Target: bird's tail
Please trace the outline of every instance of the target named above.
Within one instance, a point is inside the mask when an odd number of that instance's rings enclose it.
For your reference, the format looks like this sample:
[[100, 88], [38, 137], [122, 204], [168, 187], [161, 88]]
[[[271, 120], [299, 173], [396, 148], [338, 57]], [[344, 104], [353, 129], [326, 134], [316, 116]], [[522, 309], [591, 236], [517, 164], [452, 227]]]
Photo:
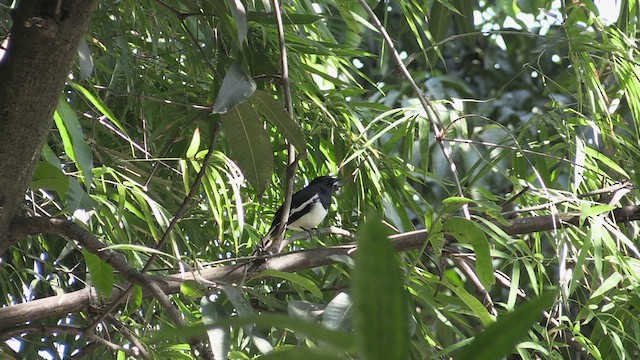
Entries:
[[264, 235], [261, 240], [256, 246], [252, 254], [252, 256], [256, 256], [265, 254], [269, 248], [273, 243], [274, 239], [274, 235], [275, 229], [277, 227], [272, 227], [267, 234]]

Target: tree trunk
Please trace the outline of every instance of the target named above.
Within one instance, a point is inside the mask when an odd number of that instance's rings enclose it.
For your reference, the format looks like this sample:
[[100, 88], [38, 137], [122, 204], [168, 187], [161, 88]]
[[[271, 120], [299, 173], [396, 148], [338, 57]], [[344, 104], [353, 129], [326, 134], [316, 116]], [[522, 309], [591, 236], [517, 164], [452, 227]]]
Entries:
[[96, 0], [30, 0], [21, 2], [12, 14], [13, 22], [6, 52], [0, 66], [0, 256], [13, 244], [6, 235], [9, 225], [18, 212], [25, 198], [24, 194], [32, 177], [33, 170], [49, 131], [53, 114], [75, 57], [78, 44], [87, 27]]

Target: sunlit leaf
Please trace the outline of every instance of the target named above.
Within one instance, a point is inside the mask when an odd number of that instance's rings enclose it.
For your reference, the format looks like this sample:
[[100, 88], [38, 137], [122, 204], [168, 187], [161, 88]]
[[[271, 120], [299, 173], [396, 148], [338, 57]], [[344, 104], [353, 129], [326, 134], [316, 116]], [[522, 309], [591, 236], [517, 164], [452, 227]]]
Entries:
[[299, 124], [288, 115], [281, 103], [278, 102], [262, 90], [256, 90], [253, 96], [249, 99], [256, 111], [263, 115], [272, 124], [278, 128], [278, 129], [289, 142], [293, 144], [298, 152], [302, 153], [306, 153], [306, 141], [305, 136]]
[[513, 312], [500, 316], [497, 321], [475, 337], [471, 344], [463, 348], [462, 353], [455, 358], [465, 360], [495, 360], [502, 359], [513, 351], [518, 342], [522, 340], [533, 325], [540, 320], [543, 311], [549, 308], [552, 304], [556, 297], [556, 292], [549, 292], [518, 307]]
[[322, 293], [318, 287], [310, 280], [302, 276], [297, 274], [268, 269], [261, 272], [260, 275], [263, 276], [278, 277], [289, 281], [309, 291], [310, 293], [318, 298], [322, 298]]
[[237, 39], [241, 48], [246, 37], [247, 31], [247, 16], [246, 11], [244, 6], [240, 0], [227, 0], [236, 26], [237, 32]]
[[67, 155], [76, 162], [78, 167], [83, 173], [85, 186], [88, 190], [91, 186], [93, 178], [93, 156], [92, 149], [85, 140], [82, 128], [74, 111], [68, 103], [64, 99], [60, 99], [58, 106], [54, 115], [55, 123], [60, 132]]
[[84, 250], [83, 251], [84, 258], [86, 262], [86, 266], [91, 278], [93, 284], [100, 294], [106, 296], [110, 296], [112, 292], [114, 284], [114, 275], [113, 268], [96, 255]]
[[219, 304], [211, 301], [204, 295], [201, 299], [200, 304], [202, 316], [202, 320], [205, 326], [207, 326], [207, 333], [212, 351], [215, 359], [226, 359], [230, 350], [230, 330], [228, 326], [213, 326], [218, 320], [226, 315]]

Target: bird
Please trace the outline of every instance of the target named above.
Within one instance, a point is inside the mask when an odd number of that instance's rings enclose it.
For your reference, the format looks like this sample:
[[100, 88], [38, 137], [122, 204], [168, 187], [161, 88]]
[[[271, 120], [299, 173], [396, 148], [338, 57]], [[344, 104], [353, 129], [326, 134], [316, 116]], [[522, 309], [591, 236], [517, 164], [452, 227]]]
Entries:
[[[328, 212], [333, 192], [340, 188], [340, 180], [331, 176], [321, 176], [314, 179], [306, 186], [292, 195], [289, 215], [287, 223], [287, 229], [298, 231], [308, 231], [317, 227], [325, 218]], [[274, 216], [269, 230], [262, 240], [259, 250], [264, 251], [268, 249], [274, 239], [276, 230], [281, 220], [284, 204], [279, 207]], [[278, 252], [287, 244], [281, 244]]]

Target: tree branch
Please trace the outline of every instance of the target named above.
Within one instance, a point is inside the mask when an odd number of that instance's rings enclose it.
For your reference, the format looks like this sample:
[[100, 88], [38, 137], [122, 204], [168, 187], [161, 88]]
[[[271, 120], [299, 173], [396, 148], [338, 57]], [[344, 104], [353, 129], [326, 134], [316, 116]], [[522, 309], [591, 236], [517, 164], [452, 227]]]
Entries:
[[[265, 249], [267, 253], [280, 253], [283, 249], [283, 238], [288, 221], [290, 210], [294, 184], [294, 179], [297, 168], [296, 148], [291, 144], [288, 145], [288, 161], [285, 194], [285, 200], [283, 204], [281, 217], [273, 235], [273, 240]], [[289, 116], [292, 120], [294, 116], [290, 83], [287, 53], [282, 15], [283, 10], [279, 0], [272, 0], [277, 25], [280, 53], [280, 57], [281, 75], [280, 79], [283, 89], [284, 106]], [[305, 149], [299, 149], [301, 153]]]
[[48, 136], [53, 117], [54, 110], [62, 93], [63, 87], [77, 53], [77, 45], [85, 31], [97, 0], [68, 0], [64, 2], [64, 14], [58, 13], [50, 6], [52, 2], [45, 0], [19, 1], [17, 7], [12, 13], [13, 21], [6, 52], [0, 64], [0, 155], [0, 255], [5, 253], [16, 242], [5, 236], [14, 218], [24, 201], [24, 194], [31, 180], [36, 161], [40, 158], [41, 149]]
[[[265, 257], [265, 261], [258, 266], [254, 263], [255, 257], [241, 258], [237, 261], [245, 261], [245, 264], [211, 267], [188, 273], [178, 273], [166, 276], [143, 276], [146, 281], [155, 283], [166, 294], [178, 293], [183, 282], [188, 280], [233, 283], [244, 279], [249, 280], [255, 278], [262, 270], [271, 269], [288, 272], [294, 272], [332, 264], [341, 256], [351, 256], [356, 250], [356, 243], [283, 253]], [[122, 295], [121, 287], [115, 287], [110, 298], [101, 298], [89, 288], [60, 295], [0, 308], [0, 329], [29, 321], [35, 321], [52, 317], [61, 317], [71, 312], [85, 311], [98, 302], [109, 305]], [[506, 233], [512, 235], [554, 230], [554, 224], [562, 227], [578, 225], [579, 213], [564, 213], [555, 216], [555, 221], [550, 215], [513, 220], [510, 225], [495, 224]], [[390, 236], [390, 240], [397, 251], [405, 251], [422, 248], [427, 235], [427, 230], [417, 230]], [[617, 208], [612, 213], [616, 222], [621, 223], [640, 220], [640, 205], [635, 205]], [[21, 232], [25, 235], [39, 233], [52, 233], [48, 224], [49, 218], [31, 225], [25, 224]], [[333, 229], [319, 229], [322, 233], [331, 232]], [[118, 257], [110, 255], [109, 259]], [[24, 231], [27, 226], [30, 231]]]
[[[442, 122], [438, 113], [429, 102], [425, 94], [415, 81], [408, 70], [396, 48], [392, 39], [366, 0], [357, 0], [369, 16], [372, 23], [380, 33], [385, 43], [390, 50], [392, 58], [403, 75], [408, 82], [423, 108], [427, 118], [431, 124], [434, 132], [435, 138], [444, 156], [448, 163], [456, 185], [457, 191], [460, 197], [465, 197], [460, 181], [456, 166], [451, 157], [451, 149], [445, 145], [444, 136], [445, 134]], [[466, 203], [462, 208], [465, 218], [470, 219], [470, 215], [468, 210], [468, 206]]]
[[114, 351], [122, 351], [131, 356], [139, 356], [141, 351], [136, 347], [126, 348], [111, 342], [94, 333], [87, 333], [84, 329], [73, 326], [63, 325], [37, 325], [30, 324], [26, 325], [20, 325], [7, 328], [0, 330], [0, 341], [3, 342], [11, 338], [27, 332], [34, 333], [40, 333], [44, 335], [50, 336], [53, 334], [64, 334], [79, 335], [85, 337], [89, 340], [100, 344]]

